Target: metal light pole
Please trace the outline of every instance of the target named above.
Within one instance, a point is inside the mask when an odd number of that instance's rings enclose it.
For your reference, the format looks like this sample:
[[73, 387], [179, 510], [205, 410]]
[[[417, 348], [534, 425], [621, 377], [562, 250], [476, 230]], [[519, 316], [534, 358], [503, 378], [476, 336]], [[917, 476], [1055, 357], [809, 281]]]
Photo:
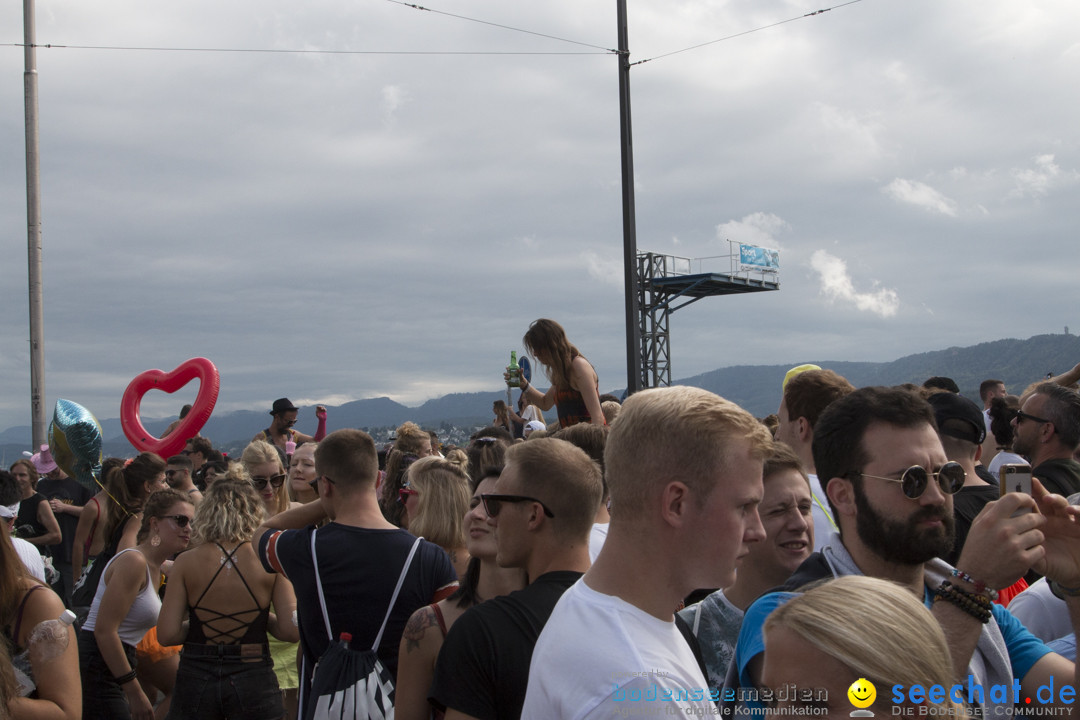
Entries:
[[637, 286], [636, 218], [634, 196], [634, 182], [629, 75], [630, 65], [628, 43], [626, 0], [617, 0], [619, 87], [620, 127], [622, 175], [623, 242], [624, 246], [624, 282], [626, 325], [627, 373], [627, 395], [632, 394], [641, 389], [641, 351]]
[[32, 434], [34, 450], [46, 442], [43, 331], [42, 241], [40, 195], [38, 129], [38, 88], [37, 84], [35, 14], [34, 0], [24, 0], [24, 96], [26, 152], [28, 247], [29, 330], [30, 334]]

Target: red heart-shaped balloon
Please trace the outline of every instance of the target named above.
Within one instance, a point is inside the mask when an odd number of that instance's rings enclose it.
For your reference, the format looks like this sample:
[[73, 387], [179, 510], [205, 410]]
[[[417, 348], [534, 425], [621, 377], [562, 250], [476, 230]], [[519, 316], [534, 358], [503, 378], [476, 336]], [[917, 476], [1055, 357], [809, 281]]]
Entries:
[[[211, 361], [205, 358], [191, 358], [168, 373], [155, 369], [146, 371], [136, 376], [126, 389], [122, 399], [120, 415], [124, 434], [136, 449], [146, 452], [153, 452], [166, 459], [182, 450], [188, 439], [196, 435], [210, 417], [217, 400], [220, 384], [219, 373]], [[172, 432], [164, 438], [158, 438], [150, 434], [142, 425], [139, 411], [142, 400], [148, 390], [159, 390], [172, 394], [197, 377], [200, 381], [199, 392], [190, 412]]]

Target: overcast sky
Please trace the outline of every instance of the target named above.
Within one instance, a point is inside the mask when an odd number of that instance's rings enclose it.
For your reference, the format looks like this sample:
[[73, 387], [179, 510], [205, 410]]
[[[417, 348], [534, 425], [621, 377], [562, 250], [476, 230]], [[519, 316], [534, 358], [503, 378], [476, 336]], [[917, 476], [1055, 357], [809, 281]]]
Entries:
[[[387, 396], [410, 405], [453, 391], [498, 390], [508, 355], [535, 317], [555, 317], [598, 370], [602, 391], [626, 386], [617, 68], [615, 2], [423, 0], [427, 13], [390, 0], [182, 2], [37, 0], [38, 51], [45, 302], [46, 408], [61, 397], [82, 403], [100, 418], [118, 417], [122, 391], [137, 373], [205, 355], [221, 372], [219, 411], [266, 408], [282, 394], [299, 404]], [[877, 361], [957, 345], [1080, 328], [1077, 274], [1080, 170], [1080, 4], [1072, 0], [861, 0], [820, 14], [676, 54], [669, 53], [788, 20], [835, 4], [813, 0], [629, 0], [630, 51], [631, 77], [639, 249], [693, 258], [728, 254], [728, 239], [779, 249], [781, 291], [704, 300], [674, 313], [671, 329], [674, 378], [735, 364], [797, 363], [810, 358]], [[0, 428], [30, 423], [21, 2], [4, 2], [0, 15]], [[150, 393], [142, 415], [163, 418], [194, 398], [191, 386], [175, 396]], [[274, 50], [283, 52], [200, 52], [180, 49]]]

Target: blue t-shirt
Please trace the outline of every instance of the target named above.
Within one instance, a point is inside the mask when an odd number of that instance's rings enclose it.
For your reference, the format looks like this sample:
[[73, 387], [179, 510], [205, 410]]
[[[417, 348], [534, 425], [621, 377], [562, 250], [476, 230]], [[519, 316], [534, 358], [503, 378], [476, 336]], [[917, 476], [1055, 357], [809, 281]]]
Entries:
[[[735, 660], [737, 664], [739, 683], [742, 688], [753, 688], [754, 684], [749, 675], [749, 665], [751, 660], [764, 651], [763, 624], [770, 613], [800, 593], [782, 592], [765, 594], [747, 609], [737, 643]], [[1014, 678], [1022, 679], [1039, 659], [1051, 651], [1043, 642], [1029, 632], [1006, 608], [994, 603], [991, 608], [994, 619], [998, 625], [1009, 653], [1010, 664]], [[933, 602], [933, 593], [926, 587], [924, 597], [924, 604], [930, 609]], [[760, 707], [758, 703], [748, 702], [752, 707]]]

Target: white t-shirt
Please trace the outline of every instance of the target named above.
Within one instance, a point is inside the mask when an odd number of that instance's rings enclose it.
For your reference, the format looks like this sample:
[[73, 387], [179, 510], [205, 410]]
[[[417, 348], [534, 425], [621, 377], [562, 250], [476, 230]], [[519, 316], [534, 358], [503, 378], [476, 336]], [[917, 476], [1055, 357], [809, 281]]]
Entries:
[[33, 577], [44, 583], [46, 582], [43, 559], [38, 550], [34, 545], [23, 539], [12, 537], [11, 539], [15, 549], [21, 561]]
[[525, 720], [608, 718], [618, 715], [667, 714], [696, 717], [713, 716], [716, 711], [709, 692], [718, 696], [719, 690], [711, 691], [689, 646], [673, 621], [661, 620], [614, 596], [598, 593], [580, 579], [560, 599], [537, 641], [530, 667], [528, 688], [521, 717]]
[[1027, 461], [1021, 456], [1012, 452], [1000, 451], [994, 457], [987, 468], [988, 472], [996, 478], [1000, 478], [999, 469], [1004, 464], [1017, 464], [1028, 465]]
[[833, 524], [827, 496], [816, 474], [808, 474], [812, 496], [812, 517], [814, 528], [814, 550], [819, 550], [827, 545], [830, 537], [837, 529]]
[[594, 523], [590, 533], [589, 546], [590, 562], [595, 562], [598, 555], [605, 542], [609, 527], [609, 523]]
[[1073, 632], [1068, 610], [1065, 601], [1054, 595], [1045, 577], [1035, 582], [1027, 589], [1012, 599], [1008, 608], [1015, 618], [1025, 625], [1030, 632], [1044, 642], [1049, 642], [1065, 636]]
[[521, 415], [525, 425], [532, 421], [544, 422], [538, 415], [536, 409], [533, 405], [527, 405]]

